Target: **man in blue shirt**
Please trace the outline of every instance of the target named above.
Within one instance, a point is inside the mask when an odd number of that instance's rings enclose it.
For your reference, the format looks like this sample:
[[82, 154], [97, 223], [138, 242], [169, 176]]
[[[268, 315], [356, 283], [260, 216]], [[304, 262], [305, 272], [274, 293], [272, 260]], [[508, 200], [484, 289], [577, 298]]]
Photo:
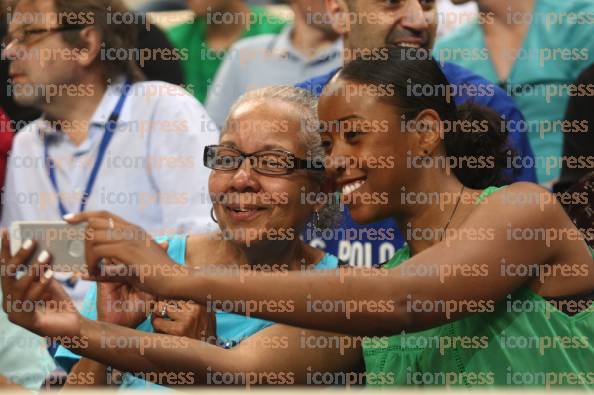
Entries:
[[[400, 46], [405, 48], [425, 48], [428, 54], [433, 47], [436, 35], [438, 15], [435, 0], [404, 0], [395, 2], [360, 0], [326, 0], [327, 11], [331, 16], [334, 29], [343, 36], [345, 62], [353, 58], [363, 56], [372, 57], [381, 55], [379, 48], [386, 46]], [[369, 266], [389, 260], [404, 241], [393, 220], [388, 220], [366, 225], [358, 225], [352, 219], [346, 207], [343, 220], [338, 228], [331, 231], [320, 231], [311, 226], [306, 229], [303, 236], [311, 244], [337, 256], [341, 260], [353, 266]], [[462, 67], [444, 61], [442, 68], [447, 78], [454, 87], [454, 101], [458, 104], [471, 101], [492, 109], [502, 116], [508, 129], [510, 147], [518, 154], [524, 156], [533, 156], [528, 140], [523, 116], [513, 101], [504, 91], [485, 79]], [[318, 95], [339, 69], [301, 83], [297, 86], [308, 89]], [[537, 182], [534, 168], [509, 169], [514, 181], [526, 181]]]

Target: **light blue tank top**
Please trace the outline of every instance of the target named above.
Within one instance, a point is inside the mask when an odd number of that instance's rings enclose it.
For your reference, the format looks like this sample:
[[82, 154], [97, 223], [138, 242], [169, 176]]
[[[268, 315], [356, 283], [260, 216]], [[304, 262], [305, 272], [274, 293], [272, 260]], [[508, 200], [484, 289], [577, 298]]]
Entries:
[[[216, 313], [216, 332], [218, 345], [229, 349], [238, 344], [244, 339], [267, 327], [272, 326], [274, 322], [221, 311]], [[176, 235], [169, 237], [162, 237], [156, 238], [157, 242], [168, 241], [168, 256], [177, 263], [183, 265], [185, 264], [186, 246], [187, 235]], [[132, 374], [126, 372], [122, 377], [120, 389], [168, 389], [165, 387], [151, 383], [136, 377]], [[97, 293], [96, 283], [93, 283], [83, 301], [81, 313], [85, 317], [93, 320], [97, 319], [96, 301]], [[57, 363], [68, 372], [74, 365], [81, 357], [60, 345], [54, 357]], [[334, 255], [327, 254], [314, 266], [314, 270], [329, 270], [338, 268], [338, 260]], [[154, 332], [151, 322], [150, 316], [135, 329], [146, 332]]]

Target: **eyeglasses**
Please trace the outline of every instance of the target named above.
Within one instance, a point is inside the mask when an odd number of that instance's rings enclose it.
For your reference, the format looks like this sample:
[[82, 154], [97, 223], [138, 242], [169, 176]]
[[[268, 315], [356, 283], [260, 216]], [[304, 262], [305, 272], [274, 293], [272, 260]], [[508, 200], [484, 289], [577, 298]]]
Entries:
[[66, 25], [50, 28], [26, 29], [18, 30], [12, 33], [7, 34], [2, 40], [2, 44], [4, 48], [14, 43], [18, 45], [31, 45], [36, 42], [31, 39], [32, 36], [44, 33], [53, 33], [60, 32], [81, 30], [87, 26], [77, 25]]
[[248, 154], [234, 148], [220, 145], [212, 145], [205, 147], [203, 160], [206, 167], [215, 170], [229, 171], [238, 169], [243, 163], [244, 159], [250, 159], [252, 168], [258, 173], [266, 175], [285, 175], [289, 174], [296, 169], [305, 169], [315, 171], [324, 171], [324, 165], [318, 161], [306, 160], [297, 157], [293, 154], [287, 151], [279, 150], [264, 150]]

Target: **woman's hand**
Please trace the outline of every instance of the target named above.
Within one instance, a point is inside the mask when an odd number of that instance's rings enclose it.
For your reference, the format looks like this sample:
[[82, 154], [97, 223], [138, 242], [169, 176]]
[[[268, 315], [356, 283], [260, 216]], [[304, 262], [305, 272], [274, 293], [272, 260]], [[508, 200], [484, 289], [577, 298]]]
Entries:
[[155, 332], [178, 336], [183, 336], [207, 342], [212, 344], [216, 344], [216, 320], [214, 312], [209, 312], [206, 307], [190, 301], [170, 300], [172, 301], [159, 301], [153, 312], [152, 324], [155, 330]]
[[150, 312], [150, 308], [155, 302], [150, 294], [137, 290], [128, 284], [124, 283], [97, 283], [97, 320], [131, 328], [135, 328], [145, 320]]
[[[67, 216], [63, 218], [71, 224], [87, 222], [86, 247], [86, 259], [88, 267], [88, 274], [87, 279], [96, 281], [125, 282], [136, 288], [153, 294], [168, 297], [170, 288], [175, 288], [171, 281], [171, 277], [187, 275], [187, 268], [173, 262], [161, 246], [152, 239], [150, 235], [141, 228], [125, 221], [119, 217], [107, 212], [85, 212]], [[106, 264], [103, 258], [112, 259], [116, 264]]]
[[53, 277], [53, 272], [50, 267], [51, 257], [48, 252], [42, 252], [37, 260], [30, 265], [28, 263], [36, 247], [35, 242], [29, 240], [24, 242], [22, 248], [12, 257], [10, 253], [10, 245], [7, 233], [2, 232], [2, 248], [0, 261], [3, 298], [3, 307], [10, 321], [39, 335], [52, 337], [71, 336], [79, 336], [81, 316], [68, 296], [59, 283]]

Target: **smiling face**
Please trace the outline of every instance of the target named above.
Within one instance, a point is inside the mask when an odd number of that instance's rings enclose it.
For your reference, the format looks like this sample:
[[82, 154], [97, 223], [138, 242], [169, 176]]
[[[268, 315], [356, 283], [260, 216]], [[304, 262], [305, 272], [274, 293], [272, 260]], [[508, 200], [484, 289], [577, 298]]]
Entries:
[[432, 48], [435, 40], [437, 28], [437, 13], [435, 0], [329, 0], [330, 4], [337, 4], [329, 9], [337, 11], [342, 8], [342, 12], [357, 16], [359, 20], [346, 29], [345, 36], [347, 45], [350, 50], [362, 49], [371, 49], [395, 45], [417, 48], [421, 47], [428, 50]]
[[[353, 93], [361, 84], [336, 78], [327, 86], [319, 102], [319, 117], [323, 124], [333, 126], [328, 133], [323, 133], [324, 144], [330, 147], [328, 151], [332, 167], [328, 169], [330, 174], [335, 177], [338, 190], [342, 192], [343, 198], [349, 205], [350, 214], [357, 223], [370, 223], [393, 216], [399, 202], [402, 185], [412, 185], [419, 175], [407, 168], [407, 152], [418, 148], [412, 135], [404, 132], [400, 124], [400, 114], [395, 107], [369, 95], [352, 95], [348, 98], [336, 92], [344, 92], [347, 88]], [[376, 204], [368, 204], [374, 193], [376, 197], [383, 194], [387, 199], [376, 200]], [[343, 163], [352, 164], [347, 166], [339, 165]]]
[[[301, 202], [302, 193], [319, 192], [320, 185], [308, 170], [295, 170], [287, 175], [263, 175], [254, 170], [250, 161], [245, 160], [238, 170], [212, 170], [209, 180], [209, 192], [220, 198], [219, 202], [213, 202], [217, 219], [221, 230], [232, 235], [237, 243], [248, 246], [261, 240], [274, 240], [267, 235], [292, 234], [297, 238], [301, 229], [305, 226], [312, 214], [315, 206]], [[301, 158], [307, 158], [306, 148], [299, 138], [300, 118], [296, 106], [274, 100], [264, 101], [246, 101], [234, 109], [228, 121], [224, 132], [221, 138], [220, 145], [231, 147], [246, 153], [252, 153], [264, 150], [279, 150], [288, 151]]]

